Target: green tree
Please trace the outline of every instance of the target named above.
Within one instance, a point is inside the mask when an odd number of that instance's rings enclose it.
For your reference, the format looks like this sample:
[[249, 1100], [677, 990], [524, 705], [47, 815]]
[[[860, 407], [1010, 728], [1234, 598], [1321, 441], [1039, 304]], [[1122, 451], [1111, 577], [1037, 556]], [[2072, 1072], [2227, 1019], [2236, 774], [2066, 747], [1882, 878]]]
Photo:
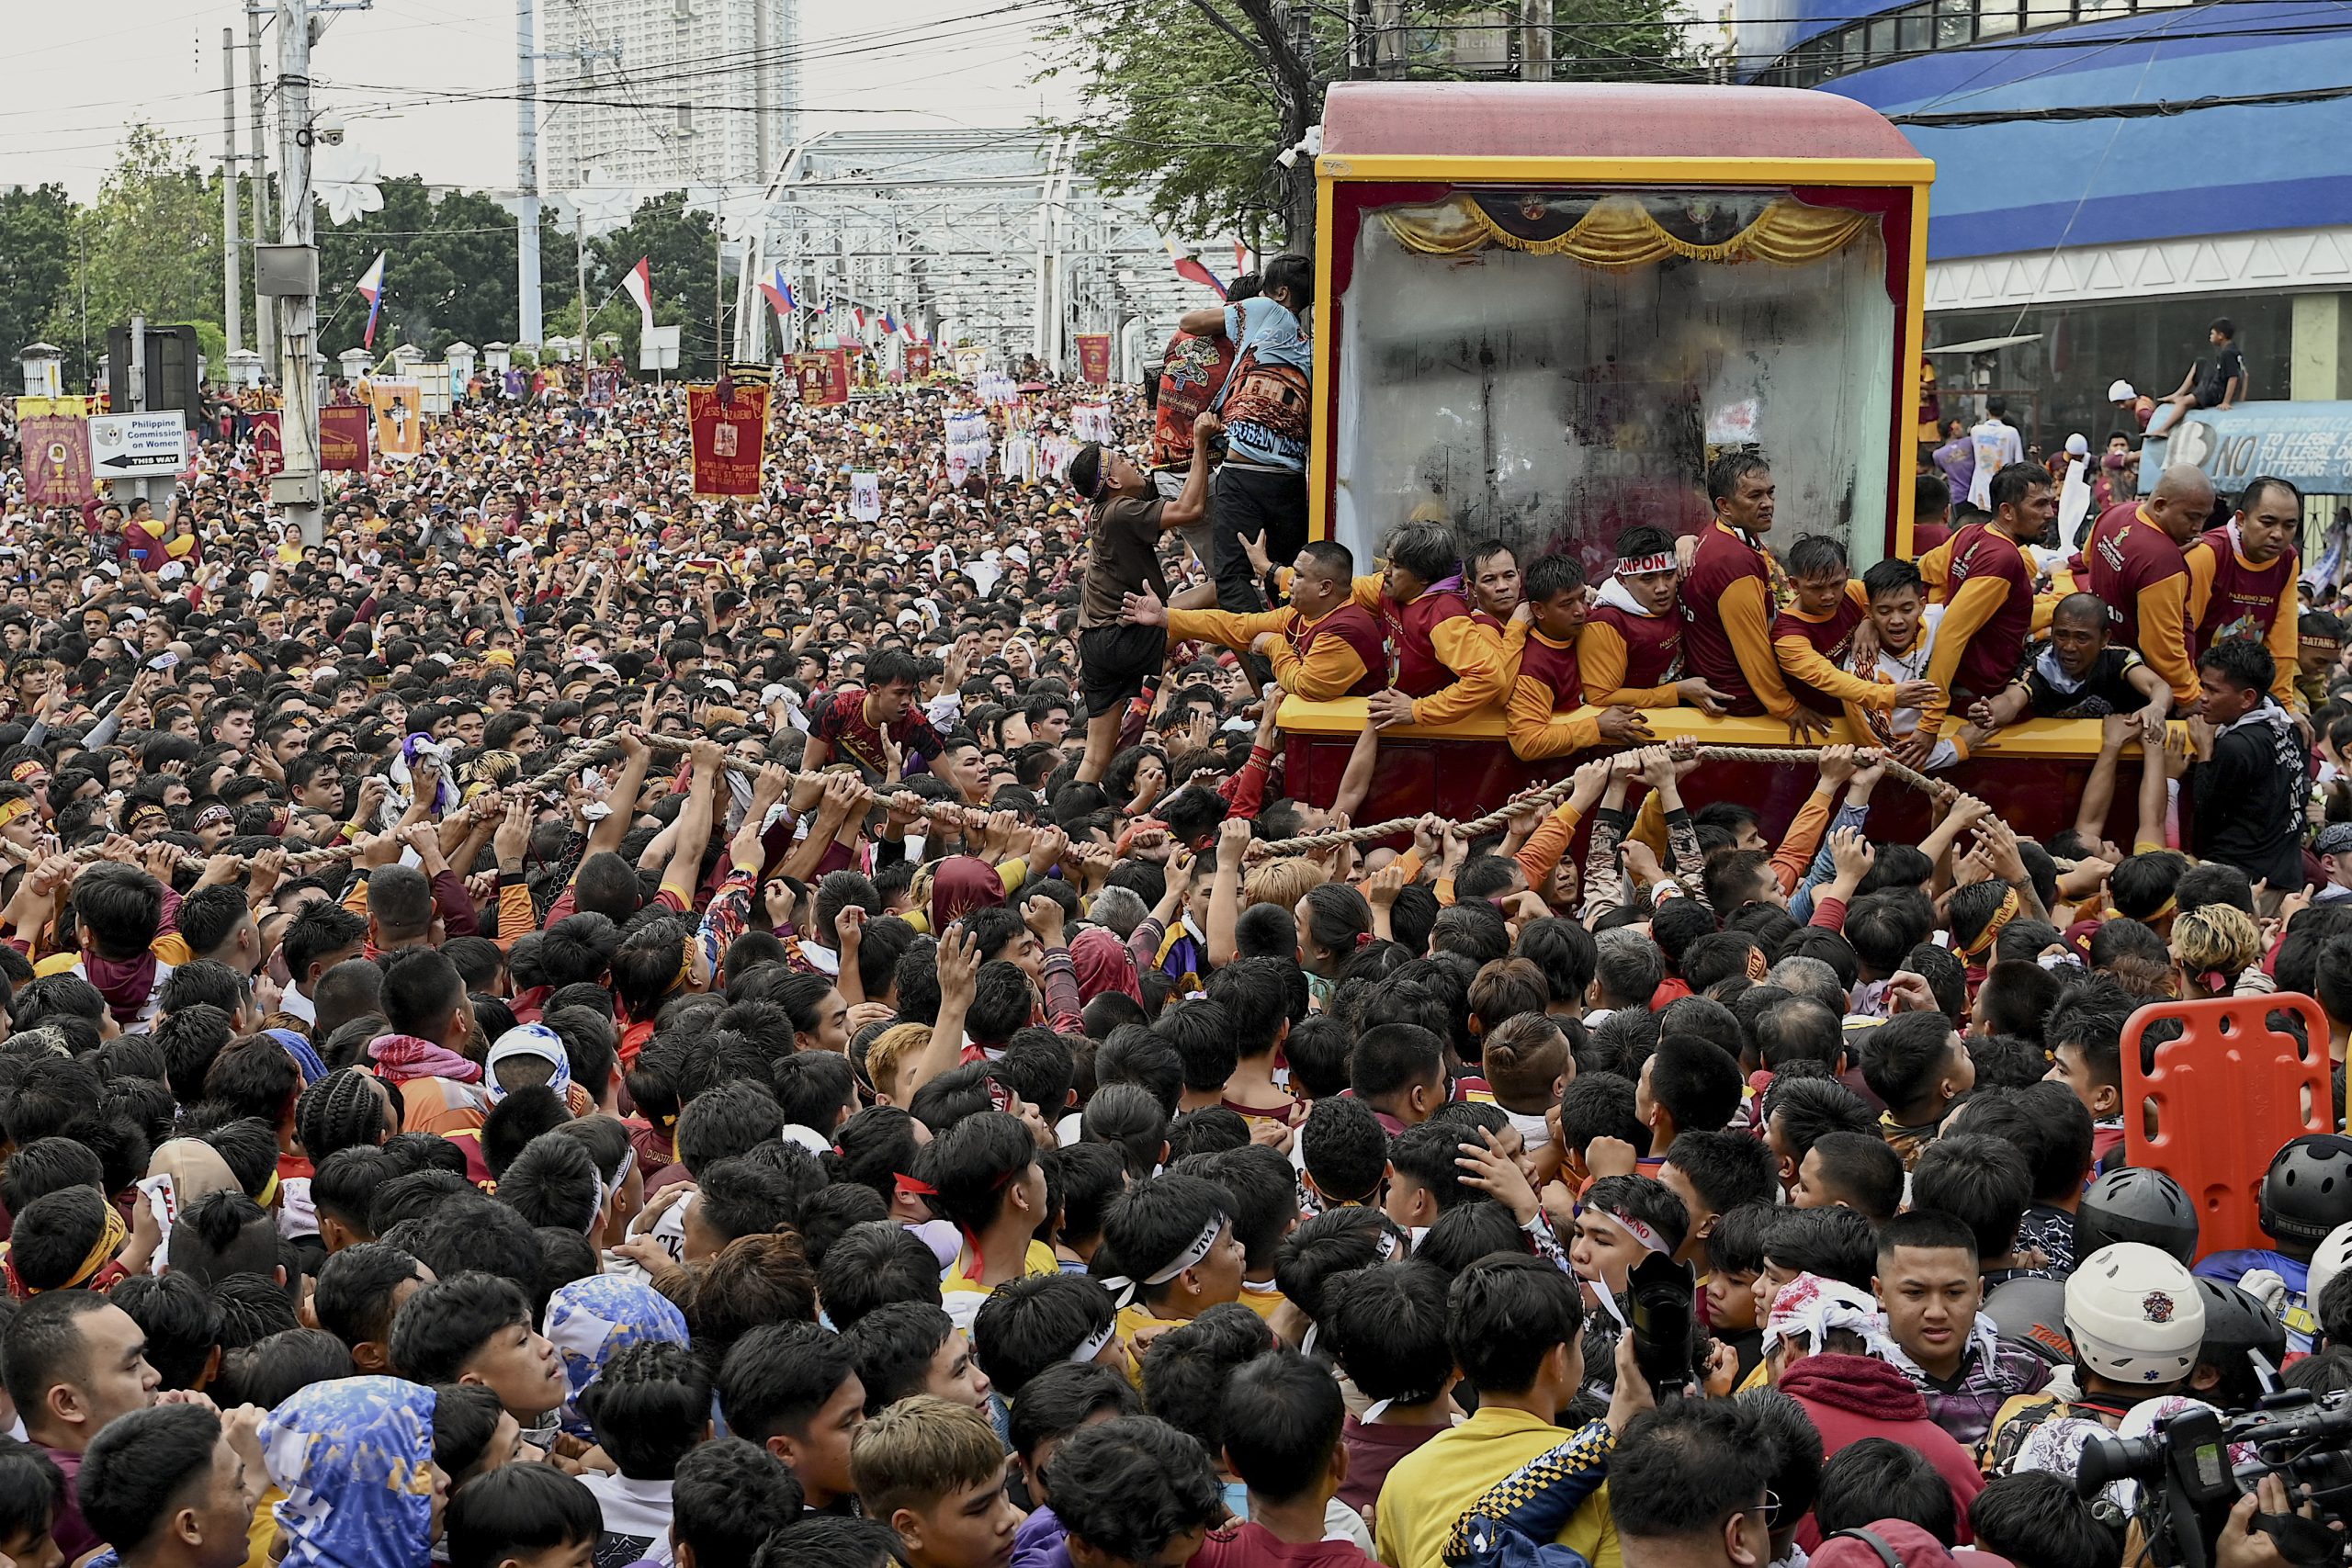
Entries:
[[[623, 363], [636, 366], [641, 321], [632, 299], [619, 289], [622, 278], [643, 257], [649, 262], [656, 324], [681, 326], [680, 374], [705, 378], [716, 373], [717, 340], [714, 328], [716, 221], [709, 213], [686, 208], [684, 193], [673, 191], [641, 201], [627, 226], [589, 241], [588, 297], [591, 335], [616, 334]], [[576, 304], [566, 319], [577, 322]]]
[[61, 186], [46, 184], [28, 189], [19, 187], [0, 194], [0, 360], [11, 356], [43, 335], [62, 308], [70, 306], [69, 295], [74, 275], [73, 227], [76, 208]]
[[[117, 163], [101, 186], [96, 201], [74, 217], [74, 280], [51, 310], [47, 336], [67, 349], [76, 379], [93, 375], [107, 330], [141, 314], [151, 324], [207, 324], [219, 333], [223, 321], [220, 202], [217, 177], [199, 169], [194, 144], [137, 121], [127, 130]], [[86, 360], [84, 352], [83, 312], [89, 331]]]
[[[1311, 159], [1277, 160], [1321, 119], [1324, 92], [1332, 80], [1373, 75], [1441, 81], [1497, 74], [1464, 63], [1482, 46], [1508, 45], [1507, 74], [1521, 73], [1519, 8], [1483, 0], [1417, 0], [1375, 7], [1363, 0], [1100, 0], [1050, 33], [1047, 76], [1069, 73], [1081, 81], [1080, 113], [1057, 128], [1081, 137], [1080, 166], [1115, 188], [1149, 188], [1163, 222], [1193, 233], [1236, 231], [1258, 250], [1312, 242], [1315, 196]], [[1553, 0], [1551, 74], [1554, 80], [1667, 80], [1692, 75], [1664, 0]]]
[[465, 341], [478, 349], [492, 342], [510, 342], [517, 331], [515, 216], [498, 200], [475, 192], [448, 192], [435, 197], [418, 175], [383, 179], [384, 207], [355, 222], [320, 226], [322, 349], [330, 358], [360, 344], [365, 332], [368, 307], [354, 287], [379, 252], [386, 253], [385, 294], [374, 345], [379, 356], [401, 343], [413, 344], [435, 359], [453, 342]]

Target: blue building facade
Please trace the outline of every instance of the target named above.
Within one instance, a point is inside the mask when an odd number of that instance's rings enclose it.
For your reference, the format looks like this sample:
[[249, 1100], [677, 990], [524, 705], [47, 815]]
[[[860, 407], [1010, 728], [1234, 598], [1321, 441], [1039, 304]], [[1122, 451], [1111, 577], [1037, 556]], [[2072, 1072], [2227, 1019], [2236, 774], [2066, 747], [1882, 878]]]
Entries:
[[[2079, 429], [2097, 445], [2116, 418], [2105, 394], [2117, 378], [2160, 397], [2172, 391], [2209, 348], [2204, 329], [2217, 316], [2236, 323], [2254, 399], [2352, 399], [2352, 99], [2195, 107], [2199, 100], [2316, 92], [2352, 85], [2352, 10], [2334, 5], [2215, 0], [2186, 5], [2137, 0], [1738, 0], [1735, 9], [1740, 80], [1840, 93], [1893, 117], [1986, 115], [1987, 124], [1905, 126], [1906, 135], [1938, 164], [1929, 223], [1928, 345], [2018, 341], [1980, 352], [1934, 355], [1948, 414], [1973, 415], [1964, 388], [2001, 392], [2049, 446]], [[2151, 118], [2043, 118], [2094, 106], [2163, 102], [2182, 111]]]

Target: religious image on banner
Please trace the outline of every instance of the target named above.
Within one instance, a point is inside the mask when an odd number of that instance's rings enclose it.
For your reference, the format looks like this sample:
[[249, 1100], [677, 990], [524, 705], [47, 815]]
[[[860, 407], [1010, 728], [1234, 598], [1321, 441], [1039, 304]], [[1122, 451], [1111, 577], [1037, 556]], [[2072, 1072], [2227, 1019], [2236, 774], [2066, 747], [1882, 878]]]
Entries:
[[281, 412], [277, 411], [256, 412], [251, 415], [251, 437], [255, 457], [255, 469], [258, 477], [266, 479], [283, 471], [285, 467]]
[[37, 505], [82, 506], [95, 497], [94, 479], [86, 420], [53, 414], [25, 418], [19, 424], [28, 502]]
[[368, 468], [371, 409], [358, 405], [329, 405], [319, 410], [319, 465], [321, 471], [347, 471], [363, 472]]
[[376, 450], [385, 457], [406, 458], [420, 456], [423, 450], [422, 388], [413, 380], [378, 379], [369, 383], [368, 397], [374, 414], [374, 436]]
[[789, 369], [800, 403], [815, 407], [838, 406], [848, 402], [850, 387], [846, 352], [837, 349], [797, 352], [789, 356]]
[[922, 380], [932, 373], [933, 351], [931, 345], [924, 344], [913, 344], [905, 348], [905, 372], [909, 380]]
[[950, 357], [956, 376], [968, 381], [978, 378], [988, 367], [985, 348], [967, 345], [950, 349]]
[[690, 384], [687, 389], [687, 412], [692, 442], [693, 491], [696, 499], [718, 500], [754, 497], [760, 494], [764, 438], [771, 388], [740, 383], [733, 386], [731, 400], [722, 405], [712, 384]]
[[1082, 381], [1095, 385], [1107, 385], [1111, 378], [1111, 339], [1109, 334], [1075, 334], [1075, 341]]
[[854, 472], [851, 477], [851, 514], [856, 521], [869, 523], [879, 521], [884, 513], [878, 472]]

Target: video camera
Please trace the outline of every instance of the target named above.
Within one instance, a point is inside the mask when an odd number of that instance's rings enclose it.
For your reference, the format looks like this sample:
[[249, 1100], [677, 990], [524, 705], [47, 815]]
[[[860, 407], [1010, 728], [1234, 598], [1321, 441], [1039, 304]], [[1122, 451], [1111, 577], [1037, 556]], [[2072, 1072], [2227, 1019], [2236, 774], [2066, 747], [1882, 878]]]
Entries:
[[[2146, 1534], [2148, 1560], [2158, 1568], [2212, 1568], [2216, 1544], [2233, 1506], [2267, 1473], [2280, 1476], [2295, 1506], [2307, 1498], [2317, 1505], [2320, 1519], [2300, 1542], [2292, 1527], [2275, 1537], [2283, 1554], [2300, 1568], [2319, 1568], [2341, 1559], [2340, 1538], [2327, 1527], [2352, 1518], [2352, 1392], [2317, 1397], [2306, 1391], [2288, 1390], [2264, 1395], [2253, 1409], [2222, 1416], [2209, 1410], [2188, 1411], [2163, 1420], [2146, 1437], [2095, 1438], [2083, 1451], [2076, 1475], [2077, 1495], [2089, 1500], [2112, 1483], [2130, 1480], [2140, 1483], [2139, 1516]], [[2252, 1450], [2251, 1458], [2233, 1463], [2232, 1450]]]

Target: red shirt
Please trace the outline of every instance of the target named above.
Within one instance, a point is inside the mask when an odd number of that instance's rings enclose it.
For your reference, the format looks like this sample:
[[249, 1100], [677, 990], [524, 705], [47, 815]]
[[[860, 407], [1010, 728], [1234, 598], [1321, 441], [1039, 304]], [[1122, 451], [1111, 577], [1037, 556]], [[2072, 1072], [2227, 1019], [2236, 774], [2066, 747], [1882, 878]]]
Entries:
[[2086, 586], [2107, 604], [2113, 640], [2122, 647], [2142, 649], [2138, 598], [2144, 588], [2188, 571], [2180, 547], [2161, 528], [2143, 518], [2136, 500], [2112, 506], [2097, 520], [2082, 551], [2087, 573]]
[[[866, 694], [863, 689], [852, 689], [829, 697], [818, 709], [812, 720], [812, 737], [826, 743], [831, 752], [880, 778], [888, 771], [881, 743], [882, 730], [868, 719], [865, 711]], [[890, 738], [909, 757], [935, 758], [945, 743], [919, 710], [912, 706], [888, 727]]]
[[1773, 606], [1770, 570], [1763, 551], [1731, 528], [1717, 522], [1699, 533], [1696, 555], [1681, 586], [1682, 640], [1688, 675], [1700, 677], [1731, 698], [1731, 713], [1754, 716], [1766, 712], [1763, 703], [1751, 688], [1717, 606], [1730, 587], [1744, 579], [1754, 579], [1762, 585], [1768, 615]]
[[2018, 545], [1986, 524], [1971, 524], [1952, 538], [1947, 603], [1957, 597], [1963, 584], [1973, 578], [1999, 577], [2008, 588], [2003, 604], [1970, 638], [1953, 675], [1953, 684], [1968, 691], [1985, 694], [2002, 690], [2018, 671], [2032, 623], [2034, 582]]
[[1318, 637], [1331, 636], [1345, 643], [1358, 656], [1365, 673], [1348, 688], [1346, 695], [1365, 696], [1387, 687], [1389, 681], [1389, 655], [1380, 622], [1368, 611], [1350, 601], [1311, 624], [1295, 616], [1289, 635], [1294, 650], [1303, 661]]
[[[1772, 634], [1775, 642], [1786, 637], [1801, 637], [1832, 664], [1842, 668], [1855, 630], [1866, 616], [1865, 610], [1849, 593], [1841, 595], [1826, 618], [1813, 619], [1792, 605], [1782, 610], [1773, 622]], [[1840, 710], [1840, 699], [1804, 682], [1784, 668], [1783, 680], [1799, 701], [1821, 712], [1835, 713]]]
[[1589, 621], [1605, 624], [1616, 632], [1625, 648], [1626, 666], [1623, 686], [1642, 689], [1655, 688], [1678, 679], [1681, 673], [1683, 624], [1679, 606], [1670, 607], [1667, 614], [1655, 616], [1634, 615], [1611, 604], [1597, 604], [1589, 613]]
[[2191, 653], [2199, 656], [2216, 642], [2236, 637], [2267, 644], [2281, 602], [2293, 604], [2298, 575], [2298, 553], [2290, 547], [2265, 566], [2249, 566], [2240, 556], [2228, 527], [2208, 531], [2201, 539], [2211, 551], [2215, 565], [2204, 612], [2193, 628]]
[[1435, 626], [1442, 621], [1469, 614], [1468, 604], [1457, 592], [1428, 592], [1401, 607], [1384, 596], [1381, 604], [1395, 660], [1395, 687], [1416, 698], [1427, 696], [1454, 683], [1456, 676], [1435, 653], [1430, 637]]
[[1538, 635], [1531, 634], [1526, 639], [1519, 668], [1519, 678], [1536, 680], [1552, 693], [1552, 710], [1555, 714], [1569, 711], [1583, 705], [1584, 696], [1576, 648], [1556, 646]]

